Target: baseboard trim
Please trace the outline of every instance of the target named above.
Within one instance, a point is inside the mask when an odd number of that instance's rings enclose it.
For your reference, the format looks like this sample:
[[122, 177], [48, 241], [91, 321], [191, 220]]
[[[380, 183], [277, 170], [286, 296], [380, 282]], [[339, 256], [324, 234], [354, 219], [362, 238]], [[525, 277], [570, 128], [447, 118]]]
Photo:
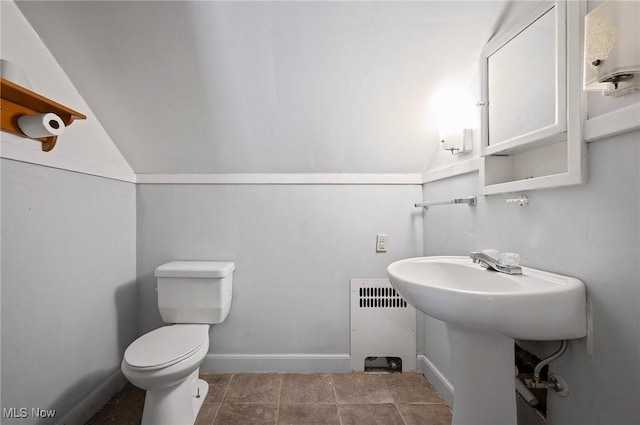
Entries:
[[448, 380], [430, 360], [423, 354], [417, 354], [417, 367], [430, 382], [436, 391], [449, 407], [453, 408], [453, 398], [454, 390], [452, 385]]
[[350, 372], [350, 354], [207, 354], [200, 368], [200, 373], [254, 373], [259, 372], [300, 373], [341, 373]]
[[92, 392], [83, 400], [70, 411], [56, 422], [57, 425], [80, 425], [84, 424], [99, 410], [128, 382], [122, 373], [119, 368], [101, 385]]

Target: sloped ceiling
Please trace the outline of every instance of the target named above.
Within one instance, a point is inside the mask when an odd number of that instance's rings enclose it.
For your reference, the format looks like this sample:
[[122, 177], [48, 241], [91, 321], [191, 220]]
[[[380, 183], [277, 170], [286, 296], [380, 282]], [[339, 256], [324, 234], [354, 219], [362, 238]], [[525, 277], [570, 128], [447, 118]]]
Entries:
[[449, 84], [466, 84], [474, 74], [477, 58], [504, 6], [504, 2], [272, 2], [58, 1], [23, 1], [18, 6], [81, 93], [136, 173], [413, 173], [423, 171], [436, 144], [437, 130], [429, 110], [429, 99], [439, 88]]

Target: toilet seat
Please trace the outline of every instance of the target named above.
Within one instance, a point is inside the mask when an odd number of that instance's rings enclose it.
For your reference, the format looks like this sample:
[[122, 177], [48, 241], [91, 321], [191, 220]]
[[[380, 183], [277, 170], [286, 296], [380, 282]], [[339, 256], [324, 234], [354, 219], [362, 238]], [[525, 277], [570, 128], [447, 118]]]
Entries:
[[205, 344], [209, 344], [208, 337], [209, 325], [203, 324], [179, 324], [159, 328], [140, 337], [127, 348], [124, 355], [124, 362], [132, 369], [151, 371], [168, 367], [189, 357]]

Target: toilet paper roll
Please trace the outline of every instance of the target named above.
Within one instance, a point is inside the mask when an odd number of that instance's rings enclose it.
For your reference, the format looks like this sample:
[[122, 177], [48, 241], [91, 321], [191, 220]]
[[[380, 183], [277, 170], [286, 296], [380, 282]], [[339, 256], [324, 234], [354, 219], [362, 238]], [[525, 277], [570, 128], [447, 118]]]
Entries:
[[21, 131], [30, 138], [37, 139], [37, 138], [55, 136], [62, 134], [65, 128], [65, 124], [60, 117], [53, 113], [44, 113], [46, 114], [25, 115], [18, 118], [18, 125]]

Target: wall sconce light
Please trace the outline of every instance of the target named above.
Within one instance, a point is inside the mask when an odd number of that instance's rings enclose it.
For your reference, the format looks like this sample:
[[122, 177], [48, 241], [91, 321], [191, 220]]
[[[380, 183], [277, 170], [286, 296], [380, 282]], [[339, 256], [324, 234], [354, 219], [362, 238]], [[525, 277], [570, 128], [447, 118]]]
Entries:
[[440, 129], [439, 131], [440, 142], [442, 149], [450, 151], [452, 155], [456, 155], [469, 152], [472, 150], [472, 129]]
[[470, 152], [473, 146], [472, 133], [471, 127], [474, 125], [474, 114], [476, 111], [470, 98], [464, 91], [456, 87], [443, 87], [432, 99], [432, 109], [437, 120], [440, 147], [454, 155]]
[[584, 78], [584, 90], [602, 90], [604, 95], [617, 97], [640, 90], [640, 1], [626, 1], [608, 0], [586, 15], [585, 19]]

